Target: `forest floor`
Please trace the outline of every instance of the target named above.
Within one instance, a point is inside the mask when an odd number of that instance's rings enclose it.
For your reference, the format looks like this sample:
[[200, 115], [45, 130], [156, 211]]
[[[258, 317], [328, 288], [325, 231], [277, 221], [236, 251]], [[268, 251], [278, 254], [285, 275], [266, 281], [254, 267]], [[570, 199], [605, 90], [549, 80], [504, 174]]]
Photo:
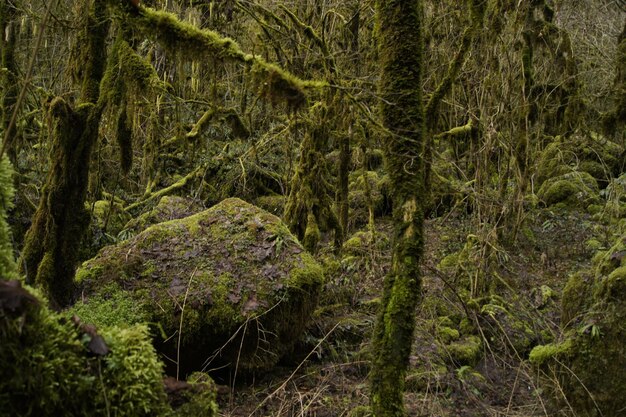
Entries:
[[[407, 377], [405, 403], [409, 416], [571, 416], [566, 407], [557, 406], [553, 396], [539, 388], [537, 373], [528, 362], [528, 354], [534, 345], [547, 343], [559, 337], [560, 295], [569, 274], [589, 265], [593, 252], [585, 242], [603, 233], [602, 226], [585, 213], [537, 209], [529, 214], [515, 245], [506, 248], [490, 246], [489, 241], [470, 234], [477, 229], [469, 215], [451, 215], [426, 221], [426, 248], [423, 265], [423, 298], [418, 312], [413, 353]], [[293, 356], [272, 372], [264, 375], [237, 376], [236, 381], [220, 381], [225, 385], [220, 400], [221, 415], [230, 417], [249, 416], [365, 416], [368, 402], [368, 350], [384, 275], [390, 259], [390, 220], [377, 220], [375, 239], [360, 245], [353, 244], [340, 255], [321, 253], [317, 256], [328, 270], [326, 287], [317, 313]], [[486, 276], [493, 283], [480, 309], [468, 307], [467, 296], [456, 290], [462, 275]], [[459, 348], [472, 350], [460, 342], [472, 339], [470, 333], [479, 338], [479, 350], [473, 355], [458, 353]], [[483, 245], [467, 245], [478, 240]]]

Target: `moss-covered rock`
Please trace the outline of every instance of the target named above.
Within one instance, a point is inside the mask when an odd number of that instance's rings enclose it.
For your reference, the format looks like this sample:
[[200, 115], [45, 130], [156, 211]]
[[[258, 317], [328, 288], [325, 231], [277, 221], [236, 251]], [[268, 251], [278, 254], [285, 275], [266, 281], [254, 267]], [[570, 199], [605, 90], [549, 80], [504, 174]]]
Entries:
[[625, 238], [621, 237], [611, 249], [594, 257], [595, 269], [574, 274], [570, 277], [563, 294], [562, 324], [564, 328], [564, 337], [561, 343], [534, 348], [529, 358], [549, 375], [545, 380], [547, 386], [552, 386], [554, 375], [558, 378], [558, 389], [565, 393], [568, 402], [578, 416], [620, 416], [626, 408], [626, 397], [622, 394], [626, 388], [626, 343], [626, 266], [622, 265]]
[[623, 151], [621, 146], [607, 139], [596, 134], [581, 134], [568, 137], [557, 136], [543, 151], [537, 161], [537, 184], [541, 185], [544, 181], [573, 171], [584, 172], [589, 174], [604, 187], [610, 178], [620, 174], [623, 163], [621, 156]]
[[[145, 325], [137, 325], [124, 328], [109, 327], [98, 330], [83, 324], [77, 320], [69, 320], [62, 315], [48, 311], [43, 300], [17, 285], [0, 282], [0, 376], [0, 414], [14, 416], [156, 416], [168, 416], [172, 411], [164, 393], [162, 365], [152, 345]], [[18, 296], [21, 300], [16, 308], [15, 300]], [[203, 415], [209, 417], [216, 416], [216, 412]], [[213, 401], [213, 410], [217, 410]]]
[[477, 336], [473, 335], [469, 335], [444, 346], [444, 350], [453, 364], [458, 365], [468, 365], [473, 366], [479, 361], [482, 356], [483, 351], [482, 346], [482, 340]]
[[586, 209], [590, 205], [599, 203], [600, 199], [598, 186], [596, 180], [589, 174], [585, 172], [572, 172], [551, 178], [545, 181], [539, 189], [538, 196], [547, 206], [551, 206]]
[[[175, 360], [179, 358], [179, 367], [183, 372], [201, 369], [212, 360], [211, 368], [227, 364], [238, 370], [256, 370], [270, 368], [287, 352], [301, 333], [316, 304], [323, 279], [322, 269], [302, 247], [277, 217], [241, 200], [232, 198], [196, 215], [155, 225], [127, 241], [103, 249], [97, 257], [83, 264], [76, 275], [85, 298], [86, 309], [98, 308], [94, 304], [117, 302], [126, 305], [129, 298], [133, 300], [134, 309], [142, 313], [130, 318], [128, 314], [119, 314], [119, 325], [146, 320], [161, 326], [165, 337], [156, 343], [157, 349]], [[123, 296], [110, 294], [115, 285], [125, 292]]]

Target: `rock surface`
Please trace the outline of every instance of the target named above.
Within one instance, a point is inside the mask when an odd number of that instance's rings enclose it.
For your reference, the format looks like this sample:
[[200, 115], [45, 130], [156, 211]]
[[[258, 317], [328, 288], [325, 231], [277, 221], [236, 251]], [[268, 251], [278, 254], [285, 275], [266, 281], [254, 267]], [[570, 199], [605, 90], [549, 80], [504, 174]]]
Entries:
[[[286, 353], [301, 334], [309, 317], [316, 306], [323, 279], [322, 269], [304, 249], [277, 217], [239, 199], [231, 198], [195, 215], [154, 225], [134, 237], [115, 246], [106, 247], [94, 258], [84, 263], [77, 273], [84, 299], [74, 307], [77, 311], [105, 311], [110, 325], [111, 310], [118, 325], [146, 321], [163, 330], [155, 344], [157, 349], [173, 361], [170, 372], [178, 366], [181, 372], [230, 366], [232, 370], [251, 371], [271, 368]], [[98, 314], [88, 318], [98, 324]]]

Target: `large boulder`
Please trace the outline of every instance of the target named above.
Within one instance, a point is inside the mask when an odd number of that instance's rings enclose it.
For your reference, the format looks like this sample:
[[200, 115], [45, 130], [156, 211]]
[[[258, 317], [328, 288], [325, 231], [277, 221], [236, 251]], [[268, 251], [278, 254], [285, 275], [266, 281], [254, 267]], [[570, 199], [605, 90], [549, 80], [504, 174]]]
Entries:
[[264, 370], [271, 367], [288, 351], [303, 331], [307, 321], [316, 306], [323, 279], [322, 269], [304, 249], [277, 217], [239, 199], [231, 198], [195, 215], [154, 225], [134, 237], [115, 246], [106, 247], [94, 258], [84, 263], [77, 274], [83, 298], [74, 308], [84, 320], [116, 325], [148, 322], [163, 330], [155, 343], [158, 350], [175, 363], [170, 369], [185, 372], [210, 369], [228, 365], [240, 371]]

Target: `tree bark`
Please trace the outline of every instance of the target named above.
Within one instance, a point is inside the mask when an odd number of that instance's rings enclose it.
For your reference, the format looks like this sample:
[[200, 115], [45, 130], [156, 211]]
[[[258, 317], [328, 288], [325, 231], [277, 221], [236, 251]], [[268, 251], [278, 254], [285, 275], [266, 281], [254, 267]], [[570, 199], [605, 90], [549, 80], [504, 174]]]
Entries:
[[371, 376], [371, 406], [374, 417], [404, 416], [403, 396], [404, 381], [412, 343], [415, 324], [415, 311], [421, 292], [420, 262], [423, 250], [423, 197], [425, 193], [423, 178], [424, 117], [421, 88], [423, 44], [422, 29], [422, 2], [414, 0], [377, 0], [377, 18], [381, 75], [379, 88], [383, 124], [389, 131], [385, 149], [385, 161], [391, 184], [394, 228], [393, 256], [391, 270], [385, 279], [382, 303], [374, 335], [374, 353]]

